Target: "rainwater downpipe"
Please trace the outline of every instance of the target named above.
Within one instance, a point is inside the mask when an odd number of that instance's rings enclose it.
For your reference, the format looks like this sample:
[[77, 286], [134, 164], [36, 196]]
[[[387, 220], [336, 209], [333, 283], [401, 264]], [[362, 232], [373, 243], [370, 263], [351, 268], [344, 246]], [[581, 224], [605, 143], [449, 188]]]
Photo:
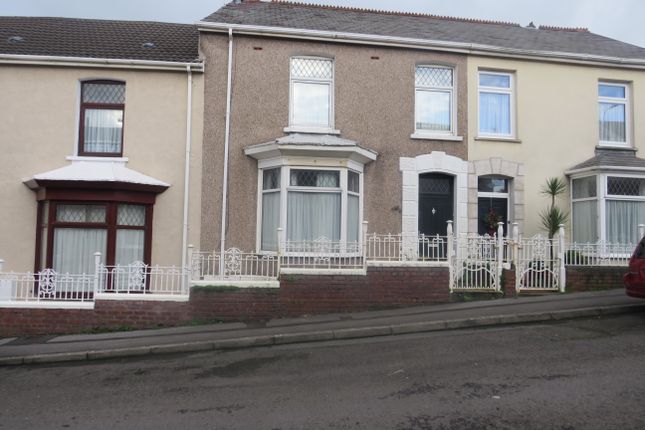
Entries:
[[[188, 220], [189, 196], [190, 162], [191, 150], [192, 116], [192, 74], [191, 65], [186, 65], [187, 79], [187, 95], [186, 132], [185, 155], [184, 196], [183, 207], [182, 244], [182, 255], [181, 266], [184, 270], [187, 265], [187, 252], [188, 230], [189, 223]], [[187, 280], [185, 276], [182, 276], [182, 291], [186, 291], [186, 284]]]
[[232, 79], [233, 29], [229, 27], [228, 32], [228, 54], [227, 77], [226, 111], [225, 130], [224, 153], [223, 185], [222, 190], [222, 203], [220, 245], [220, 257], [219, 272], [220, 276], [224, 276], [224, 262], [225, 242], [227, 211], [228, 177], [229, 142], [230, 126]]

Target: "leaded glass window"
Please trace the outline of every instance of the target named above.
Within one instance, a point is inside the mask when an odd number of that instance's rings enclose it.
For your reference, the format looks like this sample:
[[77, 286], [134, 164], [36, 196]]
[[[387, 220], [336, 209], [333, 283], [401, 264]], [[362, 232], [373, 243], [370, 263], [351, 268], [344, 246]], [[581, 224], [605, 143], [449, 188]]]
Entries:
[[291, 92], [290, 115], [290, 125], [318, 128], [332, 128], [333, 120], [333, 61], [328, 59], [301, 57], [291, 58], [290, 77]]
[[454, 115], [453, 108], [453, 69], [446, 67], [417, 66], [415, 74], [415, 129], [419, 132], [442, 133], [453, 133], [453, 119]]
[[90, 81], [82, 83], [81, 98], [81, 127], [79, 143], [79, 155], [122, 155], [123, 126], [124, 122], [125, 84], [117, 82], [103, 81]]

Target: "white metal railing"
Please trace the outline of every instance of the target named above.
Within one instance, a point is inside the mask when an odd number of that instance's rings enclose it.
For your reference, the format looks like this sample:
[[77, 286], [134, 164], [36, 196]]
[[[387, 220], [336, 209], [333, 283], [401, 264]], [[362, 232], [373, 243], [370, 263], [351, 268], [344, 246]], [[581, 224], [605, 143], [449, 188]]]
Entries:
[[528, 238], [520, 238], [515, 245], [516, 287], [517, 291], [536, 291], [540, 290], [553, 291], [564, 291], [565, 285], [564, 246], [564, 230], [563, 225], [558, 235], [552, 239], [539, 235]]
[[4, 272], [0, 271], [0, 302], [92, 302], [94, 298], [95, 286], [95, 277], [91, 274], [60, 274], [51, 269], [46, 269], [38, 273], [24, 272]]
[[98, 293], [131, 294], [154, 295], [188, 295], [188, 271], [176, 266], [156, 266], [147, 265], [142, 262], [135, 262], [131, 264], [108, 266], [99, 263], [97, 270], [98, 286]]
[[636, 245], [634, 244], [611, 243], [601, 241], [594, 243], [569, 243], [565, 245], [565, 251], [564, 256], [566, 266], [627, 266]]
[[365, 235], [365, 256], [368, 263], [371, 261], [380, 262], [398, 262], [407, 261], [438, 262], [447, 261], [448, 257], [447, 248], [448, 244], [448, 240], [447, 236], [434, 235], [432, 236], [420, 234], [415, 238], [413, 237], [411, 241], [406, 241], [402, 234], [382, 234], [372, 233]]
[[285, 240], [281, 242], [279, 251], [280, 269], [307, 269], [348, 270], [365, 269], [365, 260], [363, 247], [357, 242], [352, 242], [334, 241], [325, 237], [321, 237], [315, 240], [305, 240], [293, 241]]
[[250, 253], [246, 253], [236, 248], [231, 248], [225, 251], [223, 257], [219, 251], [203, 252], [205, 251], [193, 251], [189, 246], [189, 257], [191, 277], [195, 280], [228, 279], [239, 280], [272, 280], [278, 278], [279, 268], [279, 260], [277, 255]]

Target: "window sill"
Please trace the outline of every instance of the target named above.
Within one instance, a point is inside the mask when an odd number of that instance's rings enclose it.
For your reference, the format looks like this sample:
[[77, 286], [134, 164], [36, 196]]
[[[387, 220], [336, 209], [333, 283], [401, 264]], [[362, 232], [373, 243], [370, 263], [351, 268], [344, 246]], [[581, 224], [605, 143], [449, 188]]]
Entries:
[[478, 141], [503, 142], [514, 143], [521, 143], [523, 142], [519, 139], [511, 137], [504, 137], [484, 136], [478, 136], [473, 140]]
[[598, 143], [597, 148], [601, 148], [620, 149], [632, 150], [634, 149], [632, 145], [630, 143], [610, 142], [604, 141], [602, 141]]
[[98, 156], [97, 157], [91, 156], [67, 156], [65, 160], [72, 161], [81, 161], [104, 162], [128, 162], [128, 157], [120, 157]]
[[429, 140], [452, 141], [460, 142], [463, 141], [463, 136], [459, 136], [443, 134], [434, 134], [426, 133], [416, 132], [410, 135], [410, 139]]
[[303, 133], [326, 134], [330, 134], [339, 135], [342, 133], [338, 130], [327, 128], [312, 127], [302, 126], [291, 126], [283, 128], [284, 133]]

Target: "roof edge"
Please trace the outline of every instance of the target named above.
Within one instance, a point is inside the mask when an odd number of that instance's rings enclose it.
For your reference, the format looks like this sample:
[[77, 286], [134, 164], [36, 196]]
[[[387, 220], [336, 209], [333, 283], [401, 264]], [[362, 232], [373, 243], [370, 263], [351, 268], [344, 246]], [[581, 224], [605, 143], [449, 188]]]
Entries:
[[600, 56], [598, 55], [552, 51], [528, 50], [479, 44], [388, 36], [357, 33], [337, 32], [286, 27], [278, 27], [198, 21], [197, 24], [199, 31], [210, 32], [222, 32], [232, 30], [240, 34], [330, 41], [341, 43], [350, 43], [428, 49], [477, 55], [492, 56], [526, 59], [536, 59], [549, 61], [582, 64], [593, 64], [608, 65], [614, 67], [645, 68], [645, 59]]
[[191, 71], [198, 72], [204, 72], [204, 64], [202, 60], [191, 62], [181, 62], [127, 59], [117, 59], [86, 57], [76, 57], [56, 56], [34, 55], [10, 54], [0, 54], [0, 64], [26, 64], [37, 65], [97, 67], [116, 68], [148, 69], [155, 70], [166, 70], [185, 71], [188, 67]]

